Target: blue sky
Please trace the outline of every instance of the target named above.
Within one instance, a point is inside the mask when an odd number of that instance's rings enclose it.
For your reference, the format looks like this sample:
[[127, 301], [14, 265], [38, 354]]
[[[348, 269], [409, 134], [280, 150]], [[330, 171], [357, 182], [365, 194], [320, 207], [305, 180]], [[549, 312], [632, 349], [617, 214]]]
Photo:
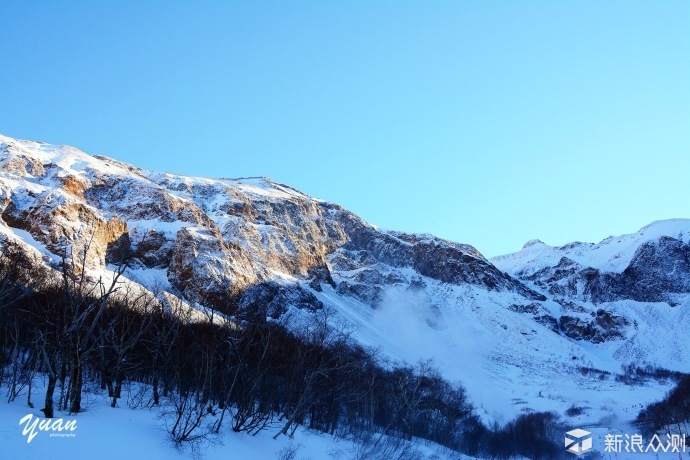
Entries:
[[488, 256], [515, 251], [528, 239], [539, 238], [552, 245], [577, 240], [598, 241], [611, 234], [629, 233], [654, 220], [690, 216], [690, 1], [510, 1], [396, 2], [322, 1], [239, 2], [85, 1], [37, 2], [0, 0], [2, 70], [0, 74], [0, 133], [15, 137], [71, 144], [90, 153], [100, 153], [150, 169], [213, 177], [265, 176], [342, 205], [380, 227], [433, 234], [473, 245]]

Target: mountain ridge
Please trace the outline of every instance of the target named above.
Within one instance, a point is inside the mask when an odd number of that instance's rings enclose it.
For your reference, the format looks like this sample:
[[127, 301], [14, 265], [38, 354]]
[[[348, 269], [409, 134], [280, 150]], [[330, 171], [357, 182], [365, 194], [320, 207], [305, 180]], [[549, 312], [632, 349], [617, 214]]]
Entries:
[[[338, 205], [310, 197], [294, 188], [262, 178], [210, 179], [151, 171], [101, 156], [91, 156], [74, 148], [0, 137], [0, 245], [5, 253], [11, 247], [43, 264], [58, 270], [62, 257], [83, 257], [90, 273], [97, 277], [126, 261], [124, 277], [146, 289], [176, 298], [199, 310], [211, 308], [227, 314], [262, 305], [269, 315], [305, 314], [326, 308], [354, 329], [354, 338], [399, 360], [436, 359], [447, 378], [461, 380], [488, 418], [499, 419], [525, 408], [563, 410], [571, 404], [591, 399], [592, 389], [621, 393], [629, 390], [618, 382], [575, 377], [581, 368], [595, 368], [614, 374], [623, 365], [644, 363], [690, 372], [690, 353], [684, 328], [690, 306], [690, 278], [687, 274], [690, 221], [681, 219], [681, 238], [647, 231], [604, 240], [599, 245], [580, 243], [554, 248], [537, 242], [513, 254], [486, 259], [475, 247], [427, 235], [381, 230]], [[630, 389], [641, 402], [658, 397], [665, 387]], [[561, 395], [550, 390], [555, 380], [563, 387]], [[592, 409], [592, 416], [603, 414], [603, 409]], [[608, 270], [624, 264], [620, 273]]]

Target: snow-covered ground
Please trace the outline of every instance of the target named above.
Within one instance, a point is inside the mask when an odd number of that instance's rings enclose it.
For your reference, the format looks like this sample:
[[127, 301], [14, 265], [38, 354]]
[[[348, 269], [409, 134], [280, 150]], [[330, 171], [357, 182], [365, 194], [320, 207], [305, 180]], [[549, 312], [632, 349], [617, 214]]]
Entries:
[[[76, 430], [42, 431], [37, 428], [35, 437], [28, 443], [31, 421], [38, 419], [43, 420], [41, 411], [27, 407], [25, 392], [8, 405], [6, 391], [0, 392], [3, 401], [0, 406], [0, 458], [11, 460], [27, 459], [60, 459], [71, 460], [93, 458], [101, 460], [144, 459], [185, 459], [196, 458], [190, 448], [176, 449], [168, 439], [160, 409], [130, 409], [127, 404], [129, 393], [125, 391], [119, 407], [111, 409], [106, 393], [85, 393], [85, 411], [75, 416], [57, 412], [54, 421], [61, 417], [64, 423], [76, 420]], [[287, 452], [295, 450], [295, 459], [325, 459], [342, 460], [356, 458], [362, 451], [361, 445], [351, 440], [341, 439], [325, 434], [303, 429], [297, 430], [293, 439], [283, 436], [274, 440], [273, 435], [280, 430], [278, 426], [263, 431], [255, 436], [235, 433], [226, 426], [212, 444], [204, 445], [200, 452], [203, 460], [252, 459], [262, 460], [279, 459]], [[417, 441], [409, 444], [409, 448], [417, 452], [420, 460], [468, 459], [432, 443]], [[41, 378], [38, 377], [32, 400], [38, 405], [43, 395]], [[22, 434], [27, 423], [20, 424], [20, 420], [30, 414], [34, 417], [28, 422], [28, 435]], [[132, 391], [132, 397], [139, 389], [136, 385]]]
[[[106, 393], [97, 391], [85, 393], [84, 401], [85, 411], [75, 416], [57, 411], [53, 424], [60, 418], [64, 427], [68, 422], [76, 424], [75, 429], [53, 430], [42, 430], [37, 427], [32, 438], [31, 422], [42, 419], [39, 409], [27, 407], [25, 389], [12, 403], [7, 403], [6, 390], [0, 392], [2, 399], [0, 407], [0, 457], [4, 459], [43, 459], [48, 458], [68, 460], [94, 458], [103, 460], [142, 459], [147, 458], [224, 460], [230, 458], [266, 460], [283, 458], [286, 453], [295, 451], [294, 459], [302, 460], [374, 458], [388, 458], [363, 456], [363, 444], [310, 430], [298, 429], [292, 439], [282, 436], [274, 441], [273, 436], [279, 429], [277, 425], [254, 436], [235, 433], [225, 426], [211, 444], [204, 444], [196, 456], [188, 446], [177, 450], [169, 440], [159, 408], [130, 409], [128, 400], [134, 401], [142, 388], [136, 385], [125, 388], [118, 408], [111, 408]], [[626, 452], [624, 440], [638, 433], [637, 429], [628, 424], [613, 420], [597, 427], [591, 427], [587, 415], [573, 419], [573, 427], [583, 427], [592, 433], [594, 448], [608, 460], [636, 460], [655, 459], [680, 460], [690, 457], [690, 450], [675, 452], [670, 451]], [[468, 460], [473, 457], [458, 454], [426, 441], [417, 440], [408, 445], [408, 453], [415, 452], [416, 456], [406, 458], [437, 460]], [[32, 399], [37, 408], [43, 395], [43, 380], [39, 375], [35, 381]], [[623, 440], [619, 452], [607, 452], [607, 435]], [[660, 439], [663, 447], [667, 447], [668, 439], [662, 433]], [[647, 448], [652, 439], [644, 437], [643, 446]], [[620, 402], [620, 391], [616, 391], [615, 399]], [[29, 414], [31, 419], [21, 423]], [[629, 407], [631, 412], [638, 408]]]
[[[326, 304], [333, 306], [340, 317], [353, 328], [355, 337], [362, 343], [377, 348], [391, 358], [413, 364], [420, 360], [432, 359], [445, 378], [462, 383], [485, 422], [506, 422], [527, 410], [564, 412], [572, 406], [585, 408], [583, 415], [568, 421], [573, 424], [594, 424], [605, 418], [613, 418], [623, 424], [635, 418], [641, 406], [662, 398], [674, 383], [652, 381], [634, 387], [615, 380], [615, 374], [621, 372], [620, 361], [612, 355], [620, 351], [621, 343], [596, 344], [570, 340], [535, 322], [525, 315], [508, 310], [504, 306], [511, 303], [507, 293], [491, 293], [468, 286], [459, 287], [440, 284], [434, 289], [430, 288], [434, 281], [426, 279], [428, 292], [432, 292], [432, 300], [391, 289], [381, 307], [374, 309], [354, 299], [337, 295], [329, 286], [314, 294]], [[653, 341], [660, 336], [652, 324], [643, 323], [635, 340], [650, 351], [650, 362], [657, 362], [665, 354], [672, 360], [677, 344]], [[611, 373], [602, 380], [596, 375], [586, 376], [576, 370], [580, 367], [596, 368]], [[686, 321], [686, 310], [676, 309], [669, 315], [659, 315], [666, 321]], [[429, 310], [431, 304], [441, 306], [439, 315]], [[444, 295], [458, 303], [443, 302]], [[650, 312], [640, 313], [641, 322]], [[464, 303], [456, 299], [470, 299]], [[623, 305], [634, 309], [637, 305]], [[461, 295], [454, 290], [465, 290]]]

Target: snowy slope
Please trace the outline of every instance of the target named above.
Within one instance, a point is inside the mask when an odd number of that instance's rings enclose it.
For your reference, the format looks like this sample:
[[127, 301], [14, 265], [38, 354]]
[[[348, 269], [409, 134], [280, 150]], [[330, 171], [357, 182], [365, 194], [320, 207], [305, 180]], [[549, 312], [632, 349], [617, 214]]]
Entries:
[[[280, 459], [285, 451], [295, 449], [296, 458], [345, 460], [355, 458], [361, 447], [354, 440], [343, 439], [309, 430], [298, 430], [293, 439], [283, 436], [275, 440], [271, 437], [280, 429], [266, 430], [255, 436], [223, 430], [213, 444], [204, 446], [202, 457], [195, 456], [188, 447], [178, 451], [166, 438], [165, 426], [159, 409], [131, 409], [124, 403], [141, 389], [135, 386], [124, 390], [125, 397], [121, 407], [113, 408], [109, 407], [107, 395], [99, 393], [86, 394], [87, 409], [77, 417], [65, 413], [55, 414], [66, 422], [76, 420], [76, 430], [54, 433], [71, 436], [51, 436], [52, 432], [39, 431], [29, 443], [19, 422], [26, 415], [32, 414], [34, 419], [43, 416], [38, 410], [27, 407], [24, 400], [26, 392], [10, 404], [5, 404], [0, 414], [0, 442], [3, 458], [33, 460], [49, 458], [70, 460], [97, 457], [103, 460], [177, 458], [181, 459], [202, 458], [206, 460], [235, 458], [240, 459]], [[435, 444], [416, 440], [409, 447], [419, 454], [420, 459], [461, 459], [470, 458], [449, 451]], [[36, 390], [41, 391], [43, 382], [38, 378]], [[7, 401], [7, 395], [3, 392], [2, 397]]]
[[[520, 299], [504, 294], [490, 294], [472, 287], [445, 286], [440, 284], [426, 289], [430, 295], [410, 295], [403, 290], [392, 288], [386, 295], [386, 300], [376, 311], [355, 299], [339, 296], [329, 287], [316, 295], [326, 304], [333, 306], [340, 316], [354, 327], [355, 335], [360, 342], [378, 349], [395, 359], [412, 363], [431, 358], [446, 378], [462, 382], [485, 421], [506, 421], [527, 409], [564, 411], [572, 405], [588, 408], [585, 419], [592, 423], [611, 415], [623, 422], [634, 418], [631, 408], [633, 404], [648, 403], [657, 399], [671, 388], [671, 383], [659, 384], [652, 382], [634, 388], [615, 381], [615, 374], [621, 371], [621, 363], [660, 363], [668, 368], [688, 370], [687, 336], [676, 328], [673, 324], [688, 324], [688, 308], [660, 311], [659, 306], [632, 303], [615, 306], [621, 309], [632, 309], [639, 329], [630, 339], [600, 344], [571, 340], [534, 321], [531, 317], [505, 308]], [[582, 375], [580, 368], [594, 368], [611, 373], [603, 380], [596, 375]], [[439, 313], [433, 305], [442, 305]]]

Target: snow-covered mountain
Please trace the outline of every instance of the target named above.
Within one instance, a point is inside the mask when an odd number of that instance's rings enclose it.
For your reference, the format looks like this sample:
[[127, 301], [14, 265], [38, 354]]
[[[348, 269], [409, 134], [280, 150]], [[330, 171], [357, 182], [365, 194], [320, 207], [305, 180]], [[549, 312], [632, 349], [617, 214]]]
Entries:
[[687, 330], [690, 301], [690, 220], [659, 221], [635, 233], [593, 244], [575, 243], [556, 249], [534, 241], [517, 253], [486, 260], [474, 247], [424, 235], [380, 230], [340, 206], [307, 196], [290, 187], [263, 178], [206, 179], [148, 171], [103, 156], [91, 156], [76, 149], [0, 136], [0, 244], [2, 250], [57, 269], [62, 257], [83, 259], [90, 276], [105, 274], [120, 262], [128, 262], [126, 277], [141, 288], [182, 301], [199, 310], [211, 308], [226, 312], [261, 304], [275, 317], [290, 309], [304, 315], [327, 307], [362, 343], [379, 348], [391, 358], [410, 361], [433, 358], [446, 378], [461, 380], [487, 418], [504, 419], [527, 409], [562, 411], [573, 404], [587, 408], [583, 416], [592, 421], [611, 413], [623, 417], [628, 405], [656, 400], [668, 387], [661, 384], [628, 386], [613, 378], [623, 364], [650, 365], [690, 372], [690, 350]]
[[[537, 240], [529, 241], [520, 252], [493, 258], [492, 262], [499, 268], [547, 295], [562, 306], [564, 312], [560, 319], [561, 332], [573, 338], [601, 342], [611, 339], [634, 338], [635, 332], [626, 333], [631, 319], [637, 324], [633, 311], [643, 305], [656, 305], [654, 313], [667, 317], [676, 314], [664, 313], [665, 309], [686, 305], [690, 288], [690, 219], [675, 219], [651, 223], [633, 234], [607, 238], [598, 244], [574, 242], [561, 247], [551, 247]], [[650, 317], [649, 312], [644, 312], [642, 317]]]
[[502, 270], [522, 280], [531, 282], [555, 296], [560, 296], [598, 303], [616, 300], [630, 299], [642, 301], [675, 303], [678, 294], [683, 295], [690, 291], [690, 245], [690, 219], [673, 219], [649, 224], [635, 233], [617, 237], [611, 236], [597, 244], [574, 242], [561, 247], [551, 247], [537, 240], [526, 243], [522, 250], [516, 253], [493, 258], [492, 262]]

